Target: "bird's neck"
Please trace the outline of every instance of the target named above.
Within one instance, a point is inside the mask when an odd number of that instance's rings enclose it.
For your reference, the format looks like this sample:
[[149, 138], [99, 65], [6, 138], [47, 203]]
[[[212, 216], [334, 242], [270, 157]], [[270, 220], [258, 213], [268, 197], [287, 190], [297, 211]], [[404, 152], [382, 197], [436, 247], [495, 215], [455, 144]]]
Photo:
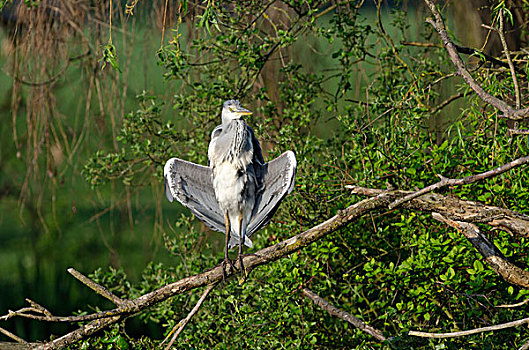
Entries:
[[227, 127], [229, 125], [234, 122], [244, 122], [244, 119], [241, 118], [233, 119], [222, 118], [222, 123], [223, 127]]

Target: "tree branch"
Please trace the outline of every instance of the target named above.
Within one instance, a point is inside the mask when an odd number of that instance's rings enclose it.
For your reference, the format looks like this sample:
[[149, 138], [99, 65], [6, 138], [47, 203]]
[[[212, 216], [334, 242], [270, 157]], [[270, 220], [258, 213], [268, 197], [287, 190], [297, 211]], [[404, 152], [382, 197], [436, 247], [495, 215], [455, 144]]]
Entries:
[[0, 327], [0, 333], [1, 333], [14, 340], [21, 344], [27, 345], [28, 344], [25, 340], [21, 338], [9, 331], [5, 329]]
[[[38, 347], [36, 349], [55, 349], [68, 346], [93, 334], [98, 331], [171, 297], [202, 286], [218, 283], [223, 279], [222, 266], [217, 266], [202, 273], [179, 280], [132, 300], [125, 300], [116, 308], [98, 314], [107, 314], [106, 318], [95, 320], [75, 330]], [[386, 193], [376, 197], [365, 199], [341, 211], [336, 215], [328, 220], [306, 231], [274, 245], [263, 249], [254, 254], [245, 256], [243, 262], [248, 274], [257, 267], [277, 260], [301, 249], [342, 227], [371, 211], [389, 204], [390, 198]], [[226, 272], [227, 279], [237, 273], [234, 269], [228, 268]], [[238, 261], [234, 266], [238, 269]]]
[[[1, 316], [0, 320], [4, 321], [14, 317], [22, 317], [26, 318], [40, 321], [55, 322], [78, 322], [89, 321], [107, 318], [115, 316], [122, 314], [120, 310], [114, 309], [116, 310], [103, 311], [91, 314], [86, 315], [70, 316], [55, 316], [48, 312], [46, 313], [40, 308], [43, 308], [39, 305], [41, 307], [26, 307], [16, 311], [9, 310], [7, 315]], [[30, 300], [26, 299], [29, 303], [35, 303]]]
[[434, 114], [438, 112], [452, 102], [464, 96], [464, 93], [459, 92], [449, 97], [434, 108], [431, 110], [431, 114]]
[[[368, 213], [378, 209], [387, 208], [393, 201], [411, 193], [404, 191], [388, 191], [354, 187], [353, 192], [373, 196], [352, 205], [340, 211], [336, 215], [324, 222], [288, 239], [244, 257], [243, 261], [248, 273], [259, 266], [272, 262], [289, 255], [307, 246]], [[68, 346], [128, 317], [169, 298], [196, 288], [217, 283], [223, 279], [222, 266], [217, 266], [202, 273], [179, 280], [132, 300], [124, 300], [114, 309], [82, 317], [92, 317], [92, 321], [75, 330], [45, 344], [38, 345], [37, 349], [55, 349]], [[402, 204], [403, 208], [438, 213], [446, 218], [456, 221], [495, 224], [503, 228], [516, 229], [515, 233], [529, 235], [529, 216], [524, 215], [510, 210], [481, 204], [476, 202], [466, 201], [450, 196], [443, 196], [432, 192]], [[33, 311], [43, 314], [45, 319], [51, 321], [49, 312], [36, 303], [30, 302], [32, 308], [24, 308], [21, 312]], [[237, 274], [238, 260], [234, 268], [228, 267], [226, 272], [227, 278]], [[103, 287], [92, 281], [95, 286], [95, 290], [101, 292]], [[6, 319], [9, 315], [1, 318]]]
[[96, 283], [73, 268], [70, 268], [66, 270], [69, 273], [81, 282], [93, 290], [97, 293], [111, 301], [118, 306], [123, 305], [126, 301], [116, 296], [104, 287]]
[[441, 175], [437, 175], [442, 179], [440, 181], [408, 195], [395, 201], [388, 206], [392, 209], [412, 199], [446, 186], [451, 186], [468, 184], [482, 180], [499, 175], [516, 167], [522, 165], [529, 163], [529, 156], [525, 157], [522, 157], [496, 168], [483, 173], [473, 175], [458, 179], [452, 179], [446, 178]]
[[512, 308], [522, 306], [529, 302], [529, 299], [527, 299], [523, 301], [515, 304], [511, 304], [505, 305], [506, 304], [501, 305], [497, 305], [494, 307], [499, 308]]
[[529, 273], [506, 260], [506, 259], [499, 249], [484, 236], [475, 224], [451, 220], [437, 213], [433, 213], [432, 217], [437, 220], [441, 221], [455, 228], [463, 234], [472, 244], [485, 259], [487, 263], [494, 271], [508, 282], [525, 288], [529, 288]]
[[[403, 208], [431, 212], [436, 212], [452, 220], [475, 223], [481, 223], [491, 225], [520, 236], [529, 237], [529, 216], [508, 209], [485, 205], [478, 202], [462, 200], [454, 196], [445, 196], [434, 193], [428, 193], [402, 204]], [[356, 194], [370, 196], [379, 196], [383, 194], [391, 195], [391, 202], [414, 192], [406, 191], [391, 191], [367, 188], [356, 186], [346, 186]]]
[[[529, 273], [506, 260], [498, 248], [485, 237], [473, 223], [486, 223], [490, 225], [498, 225], [499, 218], [505, 222], [515, 221], [517, 224], [508, 224], [507, 227], [519, 226], [524, 228], [525, 232], [529, 232], [529, 216], [505, 209], [491, 206], [486, 206], [478, 202], [464, 201], [452, 196], [448, 197], [433, 193], [429, 193], [404, 204], [404, 208], [431, 212], [434, 219], [442, 221], [459, 230], [470, 241], [496, 273], [509, 282], [525, 288], [529, 288]], [[376, 189], [370, 189], [358, 187], [354, 187], [352, 192], [363, 194], [379, 196], [383, 193], [389, 193], [394, 196], [401, 196], [407, 192], [399, 191], [386, 192]]]
[[357, 328], [373, 336], [378, 340], [382, 342], [386, 341], [386, 339], [383, 335], [381, 331], [374, 328], [368, 325], [361, 320], [352, 315], [345, 311], [339, 309], [307, 288], [303, 288], [302, 293], [308, 298], [312, 300], [315, 304], [319, 306], [330, 314], [337, 317], [342, 319], [350, 323]]
[[[487, 54], [486, 53], [475, 48], [471, 48], [459, 45], [454, 43], [454, 45], [458, 53], [469, 55], [478, 55], [485, 58], [485, 60], [490, 62], [495, 65], [506, 68], [510, 69], [509, 64]], [[415, 42], [401, 41], [402, 46], [403, 45], [421, 47], [431, 47], [440, 48], [445, 46], [439, 44], [424, 42]], [[515, 71], [520, 74], [526, 75], [523, 69], [516, 66], [514, 66]]]
[[518, 129], [508, 129], [508, 132], [513, 135], [529, 135], [529, 130], [527, 129], [522, 129], [524, 130]]
[[485, 102], [500, 110], [506, 118], [514, 120], [522, 120], [529, 117], [529, 108], [523, 109], [515, 109], [505, 102], [492, 95], [487, 92], [479, 85], [466, 68], [464, 63], [458, 54], [456, 45], [449, 38], [443, 23], [441, 16], [434, 3], [430, 0], [423, 0], [429, 8], [435, 19], [429, 18], [426, 21], [431, 24], [438, 33], [441, 38], [450, 58], [457, 69], [457, 74], [461, 76], [474, 92]]
[[458, 332], [442, 333], [432, 333], [416, 331], [409, 331], [408, 335], [421, 337], [434, 338], [451, 338], [469, 335], [485, 332], [508, 328], [521, 326], [529, 322], [529, 318], [524, 318], [524, 319], [497, 325], [485, 327], [463, 331]]
[[190, 320], [198, 310], [206, 298], [209, 294], [214, 288], [217, 284], [217, 283], [207, 286], [202, 295], [195, 306], [186, 317], [177, 324], [172, 329], [164, 340], [160, 345], [160, 346], [174, 333], [170, 341], [165, 348], [165, 350], [169, 350], [174, 343], [179, 334], [180, 334]]

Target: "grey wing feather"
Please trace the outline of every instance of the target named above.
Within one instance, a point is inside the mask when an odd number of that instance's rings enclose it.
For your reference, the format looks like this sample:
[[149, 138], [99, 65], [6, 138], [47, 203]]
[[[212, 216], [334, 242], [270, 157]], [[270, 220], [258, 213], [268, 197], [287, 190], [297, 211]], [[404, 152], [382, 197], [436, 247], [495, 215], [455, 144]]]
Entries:
[[172, 202], [175, 198], [182, 204], [188, 208], [203, 222], [209, 227], [214, 230], [223, 232], [225, 229], [223, 214], [222, 216], [216, 199], [212, 182], [212, 173], [211, 168], [189, 162], [176, 158], [172, 158], [166, 162], [164, 167], [165, 189], [168, 200]]
[[294, 152], [288, 151], [275, 159], [257, 168], [256, 174], [257, 180], [261, 187], [259, 194], [256, 199], [256, 202], [252, 216], [247, 229], [247, 235], [250, 236], [268, 223], [278, 208], [284, 197], [291, 192], [294, 186], [297, 164]]
[[218, 127], [217, 125], [213, 131], [212, 130], [211, 136], [211, 140], [213, 140], [215, 138], [219, 136], [222, 131], [222, 125], [218, 125]]

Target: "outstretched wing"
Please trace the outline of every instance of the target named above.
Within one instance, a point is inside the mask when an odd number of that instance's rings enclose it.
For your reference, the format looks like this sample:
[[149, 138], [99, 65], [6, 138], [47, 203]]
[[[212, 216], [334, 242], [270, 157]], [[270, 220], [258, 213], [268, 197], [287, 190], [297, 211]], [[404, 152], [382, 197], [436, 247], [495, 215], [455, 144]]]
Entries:
[[297, 164], [295, 156], [292, 151], [287, 151], [275, 159], [257, 168], [256, 171], [257, 182], [261, 187], [256, 199], [254, 210], [247, 231], [247, 235], [250, 236], [268, 223], [276, 211], [284, 197], [291, 192], [294, 186], [294, 182], [297, 168]]
[[188, 208], [205, 224], [212, 229], [217, 231], [224, 232], [225, 228], [223, 216], [221, 213], [216, 199], [212, 182], [212, 172], [210, 168], [176, 158], [172, 158], [166, 162], [164, 167], [165, 189], [168, 200], [172, 202], [175, 198], [182, 204]]

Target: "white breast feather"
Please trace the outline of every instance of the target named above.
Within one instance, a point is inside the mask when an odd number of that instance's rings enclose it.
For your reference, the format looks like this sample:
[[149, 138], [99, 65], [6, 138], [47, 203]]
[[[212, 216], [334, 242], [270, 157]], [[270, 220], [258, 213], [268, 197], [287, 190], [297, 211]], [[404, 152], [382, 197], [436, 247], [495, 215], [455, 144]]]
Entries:
[[[229, 144], [222, 140], [218, 140], [224, 136], [220, 135], [216, 138], [212, 139], [208, 151], [208, 155], [213, 172], [213, 185], [217, 201], [222, 212], [227, 212], [231, 223], [231, 237], [229, 246], [234, 246], [238, 244], [239, 240], [239, 213], [242, 213], [243, 220], [242, 225], [244, 235], [252, 214], [255, 203], [255, 179], [247, 171], [253, 160], [253, 151], [251, 134], [245, 130], [246, 139], [242, 141], [243, 145], [231, 145], [225, 149], [219, 150], [220, 144]], [[244, 195], [244, 190], [254, 192], [251, 199]], [[245, 236], [244, 244], [251, 247], [253, 243]], [[238, 150], [244, 150], [241, 154]]]

